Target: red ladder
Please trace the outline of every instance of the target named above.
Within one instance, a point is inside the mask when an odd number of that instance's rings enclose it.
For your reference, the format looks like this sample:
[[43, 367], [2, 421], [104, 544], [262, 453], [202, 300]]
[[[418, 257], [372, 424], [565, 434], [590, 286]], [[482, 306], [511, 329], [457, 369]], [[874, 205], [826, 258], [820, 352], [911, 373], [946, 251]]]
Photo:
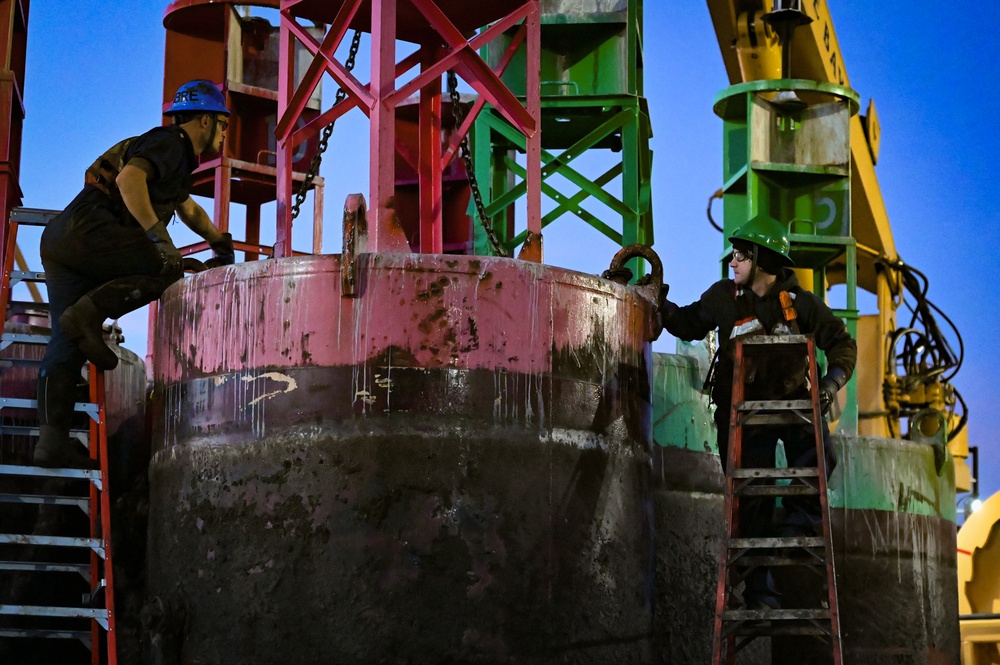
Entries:
[[[15, 604], [0, 604], [0, 637], [57, 640], [77, 639], [87, 647], [92, 665], [117, 665], [107, 439], [104, 372], [88, 364], [89, 402], [77, 402], [74, 410], [88, 415], [89, 426], [70, 433], [89, 449], [90, 458], [97, 461], [98, 470], [46, 468], [21, 464], [0, 463], [0, 482], [5, 483], [0, 502], [10, 504], [32, 504], [48, 511], [82, 510], [89, 522], [89, 537], [27, 533], [0, 533], [3, 558], [0, 562], [0, 578], [20, 576], [16, 584], [12, 579], [6, 588], [19, 588], [24, 596]], [[48, 309], [45, 303], [15, 302], [12, 290], [19, 283], [44, 283], [44, 274], [15, 267], [18, 226], [43, 226], [58, 212], [15, 208], [10, 217], [0, 290], [0, 308], [6, 319], [25, 309]], [[35, 414], [37, 399], [0, 395], [0, 431], [4, 444], [18, 438], [37, 439], [39, 431]], [[34, 590], [46, 591], [63, 584], [67, 573], [77, 574], [86, 581], [90, 592], [82, 593], [78, 603], [55, 606], [31, 602]], [[48, 330], [29, 327], [27, 332], [2, 332], [0, 351], [13, 345], [47, 345]], [[28, 367], [36, 377], [39, 358], [7, 358], [0, 359], [0, 373]], [[88, 489], [86, 494], [60, 490], [57, 494], [46, 493], [46, 487], [56, 483], [62, 489], [75, 484], [73, 480], [86, 480]], [[71, 562], [48, 563], [43, 557], [63, 559], [72, 551], [89, 552], [89, 563], [83, 563], [87, 556], [82, 554]], [[55, 523], [63, 525], [67, 516], [58, 514]], [[33, 491], [23, 492], [29, 482]], [[8, 416], [15, 409], [19, 416]], [[89, 630], [81, 629], [89, 622]]]
[[[722, 540], [713, 641], [712, 665], [735, 665], [737, 653], [758, 637], [785, 636], [814, 636], [829, 643], [833, 665], [842, 665], [839, 616], [827, 489], [827, 475], [824, 451], [814, 340], [802, 335], [760, 336], [736, 340], [729, 441], [724, 500], [725, 532]], [[822, 519], [822, 537], [741, 537], [739, 519], [740, 500], [745, 497], [787, 497], [792, 496], [818, 496]], [[757, 351], [807, 354], [811, 393], [809, 400], [746, 401], [745, 394], [746, 347], [758, 347]], [[748, 425], [811, 425], [815, 435], [817, 467], [751, 468], [742, 466], [743, 428]], [[816, 607], [789, 609], [748, 609], [736, 589], [756, 568], [781, 566], [811, 569], [825, 585], [817, 585]]]

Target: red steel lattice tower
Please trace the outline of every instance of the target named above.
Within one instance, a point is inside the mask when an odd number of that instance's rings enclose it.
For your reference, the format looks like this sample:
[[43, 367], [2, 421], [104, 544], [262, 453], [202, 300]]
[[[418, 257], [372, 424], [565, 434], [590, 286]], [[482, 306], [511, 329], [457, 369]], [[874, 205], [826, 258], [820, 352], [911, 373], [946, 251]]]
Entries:
[[[442, 252], [442, 172], [448, 167], [484, 103], [489, 103], [526, 137], [528, 230], [541, 239], [541, 163], [539, 70], [527, 69], [527, 96], [522, 104], [499, 78], [509, 58], [495, 70], [485, 63], [477, 51], [509, 29], [519, 27], [513, 48], [525, 42], [528, 62], [537, 62], [540, 51], [540, 0], [498, 0], [488, 3], [473, 3], [463, 0], [282, 0], [277, 136], [277, 234], [274, 257], [291, 256], [293, 178], [292, 156], [298, 145], [315, 138], [325, 126], [357, 107], [370, 118], [370, 206], [366, 252], [410, 251], [392, 208], [395, 185], [396, 108], [413, 95], [419, 93], [419, 141], [420, 251], [434, 253]], [[452, 69], [481, 96], [444, 148], [441, 143], [442, 76]], [[369, 84], [362, 83], [334, 54], [351, 28], [371, 33], [371, 76]], [[325, 72], [346, 92], [346, 98], [307, 122], [299, 121]], [[314, 57], [297, 85], [292, 55], [298, 42]], [[321, 22], [329, 26], [323, 39], [317, 40], [299, 20]], [[417, 50], [397, 61], [397, 39], [418, 45]], [[530, 242], [531, 251], [522, 251], [521, 258], [541, 261], [541, 242]], [[402, 84], [398, 81], [418, 66], [420, 72]]]

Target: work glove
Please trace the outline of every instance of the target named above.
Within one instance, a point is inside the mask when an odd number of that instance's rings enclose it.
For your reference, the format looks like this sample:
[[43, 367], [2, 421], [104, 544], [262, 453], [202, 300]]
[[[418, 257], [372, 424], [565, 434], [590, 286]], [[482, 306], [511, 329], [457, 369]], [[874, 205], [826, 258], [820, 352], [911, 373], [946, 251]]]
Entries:
[[233, 241], [231, 233], [222, 233], [222, 238], [210, 244], [210, 246], [213, 250], [213, 257], [204, 263], [209, 268], [213, 268], [221, 266], [232, 265], [235, 263], [235, 254]]
[[161, 221], [156, 224], [147, 231], [146, 234], [153, 244], [160, 256], [162, 263], [161, 275], [167, 275], [174, 274], [178, 276], [182, 276], [182, 264], [183, 258], [173, 243], [167, 231], [165, 223]]
[[669, 290], [669, 284], [664, 284], [661, 291], [661, 301], [658, 308], [661, 324], [664, 328], [666, 326], [666, 322], [670, 319], [679, 308], [680, 307], [667, 298]]
[[819, 386], [819, 393], [821, 412], [826, 415], [836, 399], [839, 391], [847, 381], [847, 376], [843, 369], [836, 367], [831, 367], [825, 376], [821, 378]]

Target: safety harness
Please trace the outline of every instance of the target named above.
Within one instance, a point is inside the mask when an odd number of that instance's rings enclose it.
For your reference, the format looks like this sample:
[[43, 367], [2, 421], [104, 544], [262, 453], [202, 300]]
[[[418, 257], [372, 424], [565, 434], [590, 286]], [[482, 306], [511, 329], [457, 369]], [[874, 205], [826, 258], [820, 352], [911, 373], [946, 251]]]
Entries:
[[[738, 298], [742, 293], [742, 287], [737, 287], [734, 283], [734, 299], [737, 304], [738, 318], [734, 324], [729, 337], [730, 341], [743, 337], [759, 335], [795, 335], [800, 333], [798, 322], [798, 314], [794, 304], [794, 295], [787, 290], [780, 291], [778, 295], [782, 310], [782, 320], [772, 330], [768, 331], [752, 311], [739, 311], [746, 309], [747, 301]], [[702, 389], [703, 393], [710, 394], [718, 378], [718, 362], [719, 356], [723, 349], [732, 347], [721, 341], [713, 357]], [[755, 372], [752, 368], [746, 373], [751, 382]]]

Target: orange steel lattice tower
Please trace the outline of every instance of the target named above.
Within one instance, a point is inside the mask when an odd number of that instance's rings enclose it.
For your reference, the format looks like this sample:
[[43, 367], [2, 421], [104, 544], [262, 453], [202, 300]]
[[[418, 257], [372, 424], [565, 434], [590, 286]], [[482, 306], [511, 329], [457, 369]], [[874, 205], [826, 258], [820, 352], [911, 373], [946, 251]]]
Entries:
[[[164, 110], [169, 106], [175, 92], [183, 83], [195, 79], [205, 79], [216, 83], [233, 113], [223, 150], [218, 156], [204, 159], [195, 173], [192, 194], [214, 198], [213, 220], [222, 231], [230, 230], [230, 203], [242, 203], [246, 209], [246, 233], [242, 241], [236, 233], [235, 249], [244, 251], [247, 260], [274, 255], [272, 248], [260, 245], [260, 206], [275, 200], [276, 179], [274, 133], [278, 110], [279, 39], [277, 26], [240, 9], [247, 7], [276, 11], [278, 0], [257, 0], [249, 5], [209, 0], [175, 0], [166, 9], [163, 21], [166, 33], [164, 84]], [[303, 142], [292, 157], [291, 177], [300, 183], [316, 149], [315, 141]], [[312, 251], [317, 254], [321, 248], [322, 180], [315, 180], [314, 185], [314, 221]], [[318, 115], [319, 93], [304, 102], [301, 118], [303, 123]], [[182, 251], [187, 254], [207, 249], [207, 243], [200, 242]]]
[[27, 25], [30, 0], [0, 0], [0, 210], [4, 233], [0, 233], [0, 256], [2, 256], [6, 237], [6, 221], [11, 210], [21, 204], [22, 196], [18, 176], [24, 115], [23, 96], [27, 34]]

